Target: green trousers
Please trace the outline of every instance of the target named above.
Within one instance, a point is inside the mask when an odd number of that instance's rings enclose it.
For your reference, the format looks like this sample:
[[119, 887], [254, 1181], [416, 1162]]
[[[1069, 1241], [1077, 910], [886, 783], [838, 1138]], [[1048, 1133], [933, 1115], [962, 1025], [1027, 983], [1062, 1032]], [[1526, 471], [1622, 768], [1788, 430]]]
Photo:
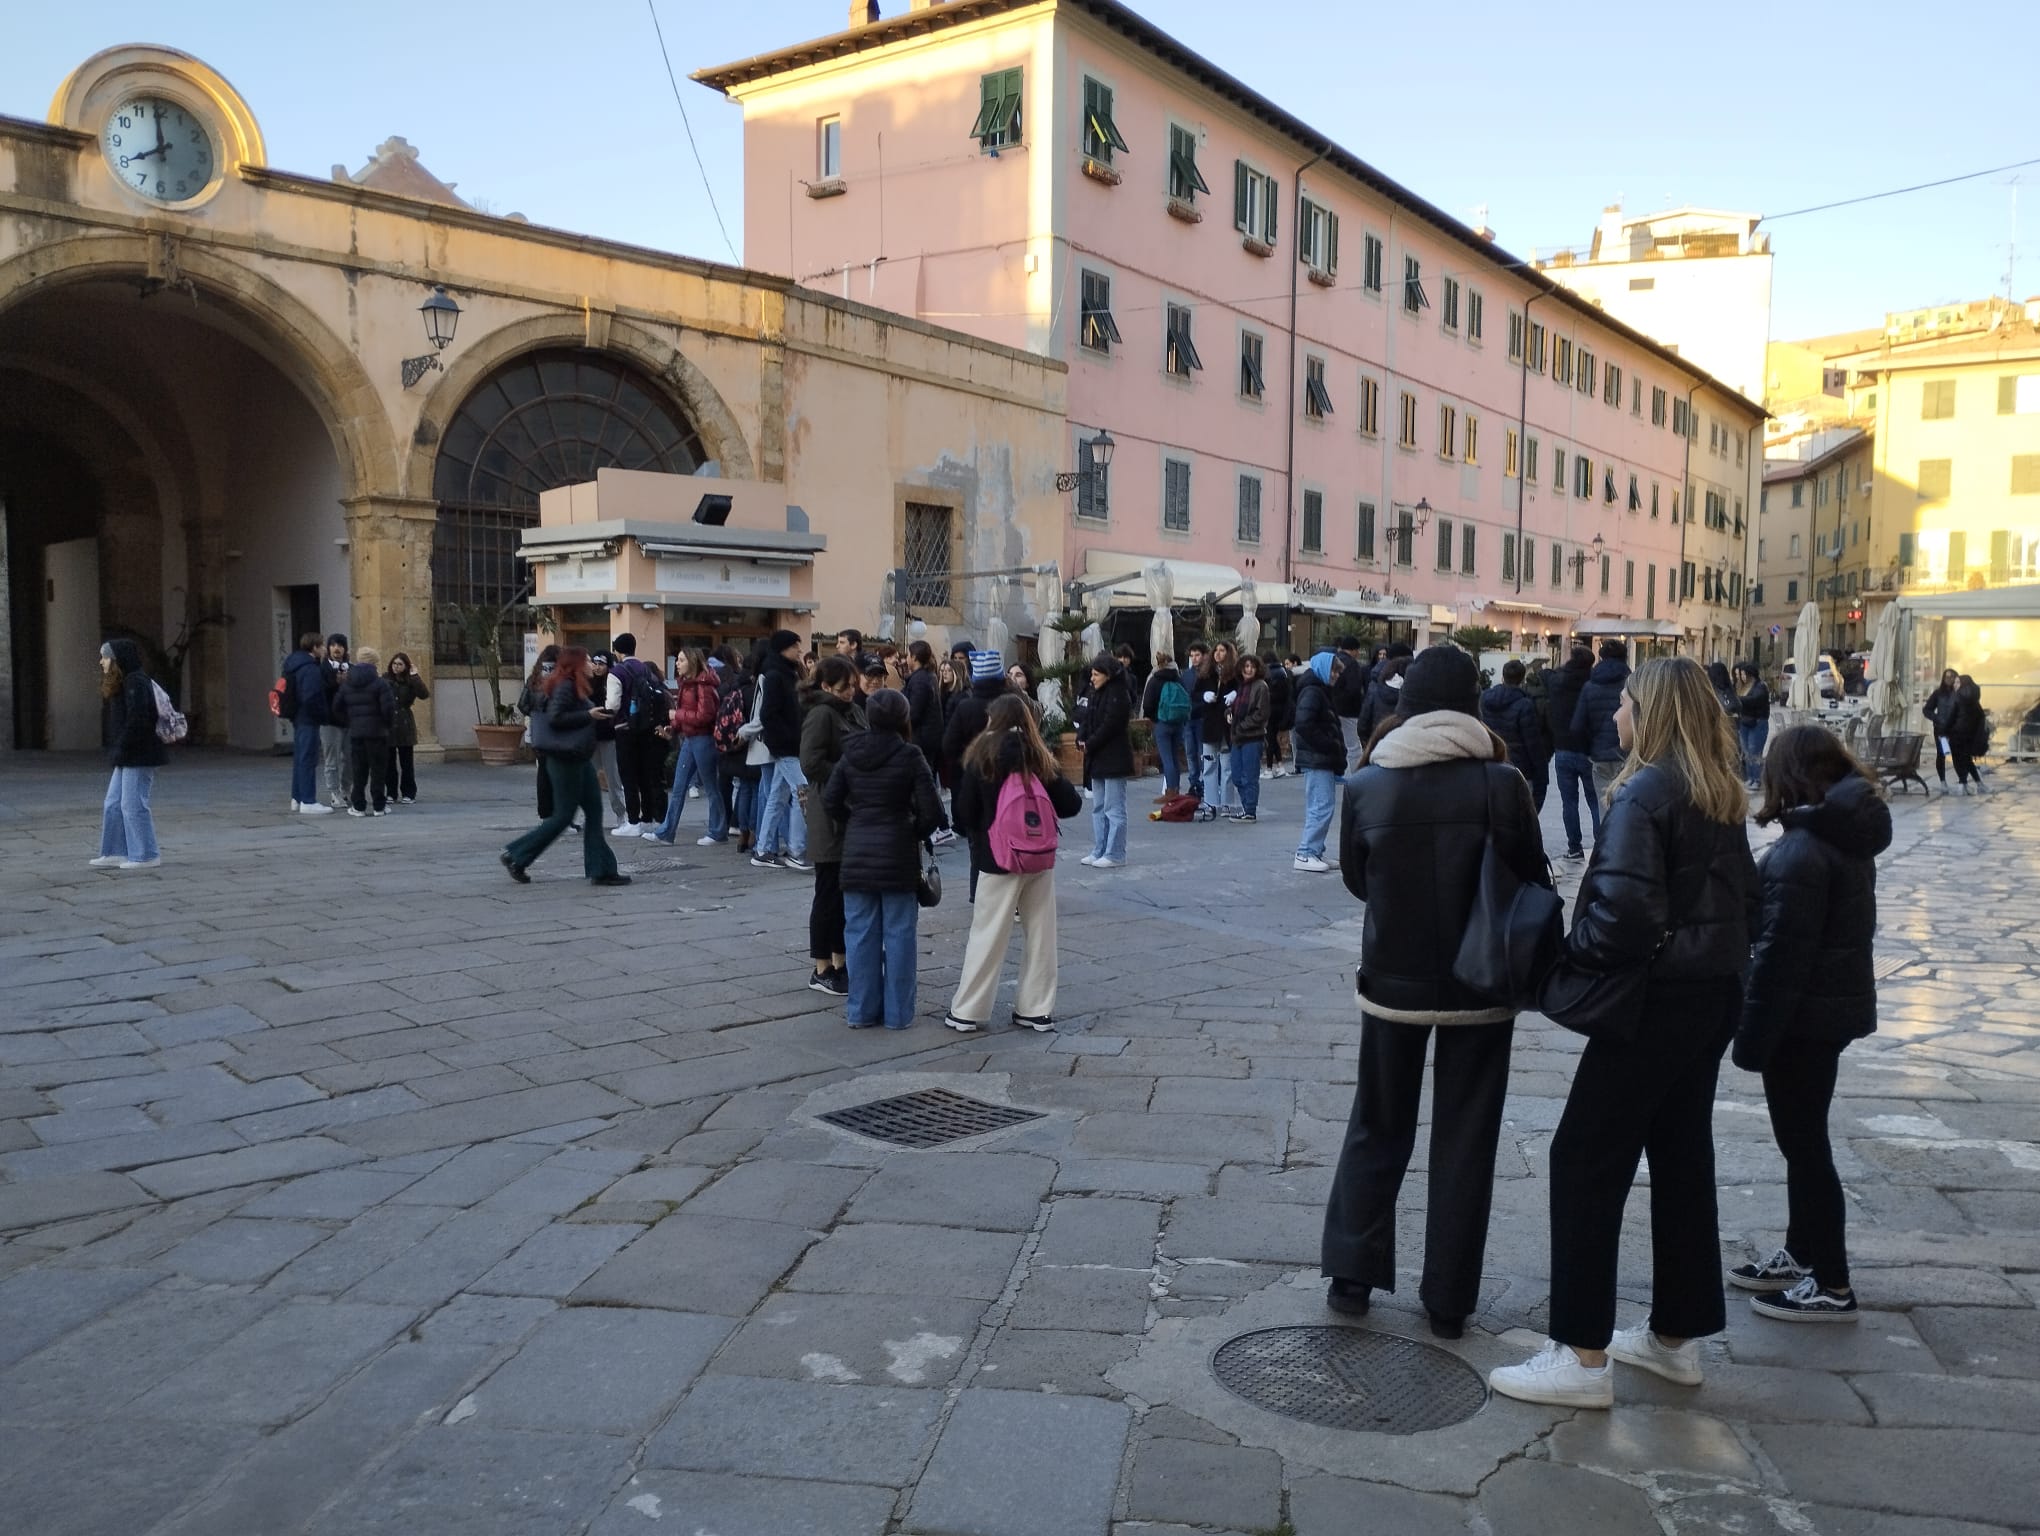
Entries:
[[541, 757], [552, 791], [552, 813], [535, 828], [509, 844], [505, 852], [518, 867], [527, 867], [540, 857], [579, 812], [583, 822], [584, 873], [589, 878], [618, 874], [618, 865], [603, 827], [601, 793], [592, 761], [542, 753]]

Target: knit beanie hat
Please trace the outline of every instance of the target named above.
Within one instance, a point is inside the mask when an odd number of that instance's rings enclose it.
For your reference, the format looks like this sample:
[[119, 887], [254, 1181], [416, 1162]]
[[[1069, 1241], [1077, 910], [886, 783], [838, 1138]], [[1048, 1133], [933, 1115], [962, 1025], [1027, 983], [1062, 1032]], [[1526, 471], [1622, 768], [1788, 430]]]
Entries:
[[1471, 656], [1452, 645], [1430, 646], [1412, 659], [1405, 672], [1397, 712], [1406, 719], [1437, 711], [1451, 711], [1478, 717], [1480, 691], [1478, 667]]
[[969, 652], [970, 675], [972, 682], [1004, 676], [1001, 653], [995, 650], [973, 650]]
[[782, 629], [773, 633], [768, 643], [768, 647], [771, 653], [777, 655], [781, 654], [790, 647], [803, 644], [802, 638], [798, 633], [788, 629]]

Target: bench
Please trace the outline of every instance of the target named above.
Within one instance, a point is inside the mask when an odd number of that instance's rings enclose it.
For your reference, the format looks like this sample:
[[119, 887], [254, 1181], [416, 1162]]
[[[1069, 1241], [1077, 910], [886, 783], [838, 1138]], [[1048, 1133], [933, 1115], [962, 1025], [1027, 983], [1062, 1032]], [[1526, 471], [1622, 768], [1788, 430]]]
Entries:
[[1910, 784], [1918, 784], [1924, 794], [1931, 793], [1919, 771], [1924, 737], [1918, 734], [1905, 733], [1873, 737], [1866, 743], [1865, 765], [1880, 784], [1897, 786], [1909, 793]]

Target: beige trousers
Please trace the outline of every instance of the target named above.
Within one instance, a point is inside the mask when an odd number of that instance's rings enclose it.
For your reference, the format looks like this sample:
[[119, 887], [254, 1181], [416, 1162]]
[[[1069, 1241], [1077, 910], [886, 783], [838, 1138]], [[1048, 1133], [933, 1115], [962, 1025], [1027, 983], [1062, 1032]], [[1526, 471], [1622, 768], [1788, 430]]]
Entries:
[[1033, 1018], [1052, 1018], [1057, 989], [1057, 912], [1053, 869], [1026, 875], [981, 874], [959, 984], [950, 1008], [951, 1017], [980, 1024], [990, 1021], [1016, 909], [1023, 935], [1023, 950], [1013, 1012]]

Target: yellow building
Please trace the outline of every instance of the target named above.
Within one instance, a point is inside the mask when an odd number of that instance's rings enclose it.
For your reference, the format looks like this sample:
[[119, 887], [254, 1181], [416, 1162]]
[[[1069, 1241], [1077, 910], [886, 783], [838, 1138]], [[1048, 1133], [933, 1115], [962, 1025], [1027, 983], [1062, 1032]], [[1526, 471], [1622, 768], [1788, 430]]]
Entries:
[[1846, 652], [1867, 648], [1868, 619], [1864, 605], [1872, 569], [1874, 443], [1870, 436], [1852, 429], [1833, 434], [1808, 458], [1767, 460], [1759, 515], [1757, 562], [1750, 631], [1760, 642], [1756, 655], [1765, 666], [1776, 667], [1791, 655], [1799, 618], [1807, 600], [1820, 605], [1819, 648]]
[[[791, 617], [819, 632], [880, 625], [889, 570], [909, 567], [930, 625], [1031, 635], [1040, 625], [1033, 582], [951, 581], [963, 572], [1042, 564], [1062, 556], [1066, 368], [1060, 363], [747, 271], [545, 228], [469, 208], [394, 139], [362, 171], [315, 178], [272, 168], [252, 108], [215, 70], [173, 49], [126, 45], [94, 56], [61, 85], [44, 121], [0, 116], [0, 743], [96, 748], [93, 654], [107, 632], [133, 632], [164, 661], [201, 741], [264, 748], [279, 736], [265, 697], [292, 636], [316, 628], [410, 655], [436, 686], [420, 715], [421, 751], [465, 745], [488, 690], [471, 683], [454, 604], [503, 604], [534, 576], [517, 551], [545, 492], [621, 468], [737, 481], [751, 567], [783, 556], [815, 560], [811, 580], [708, 579], [679, 554], [574, 593], [589, 635], [630, 628], [646, 654], [704, 640], [744, 641]], [[503, 675], [521, 670], [519, 635], [499, 638]], [[567, 571], [544, 572], [552, 606]]]

